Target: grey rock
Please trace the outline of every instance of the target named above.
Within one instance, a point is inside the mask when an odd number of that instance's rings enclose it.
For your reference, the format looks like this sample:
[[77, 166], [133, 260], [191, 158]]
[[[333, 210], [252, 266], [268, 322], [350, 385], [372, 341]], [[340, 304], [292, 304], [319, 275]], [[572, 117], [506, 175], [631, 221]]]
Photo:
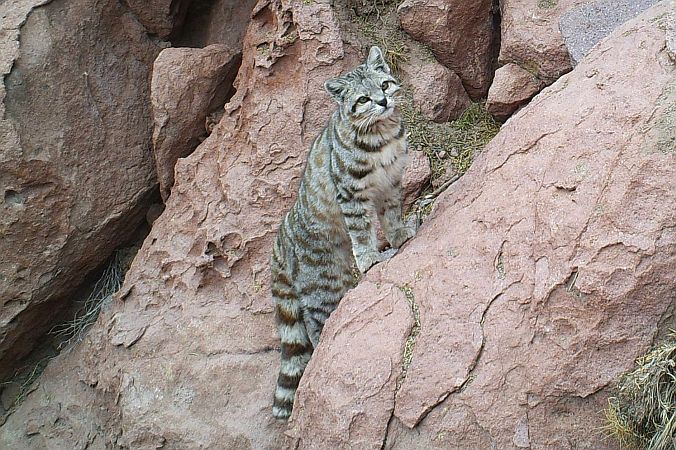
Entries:
[[559, 25], [566, 46], [575, 65], [602, 39], [608, 35], [617, 27], [657, 3], [659, 0], [598, 0], [572, 9], [563, 15], [560, 20]]

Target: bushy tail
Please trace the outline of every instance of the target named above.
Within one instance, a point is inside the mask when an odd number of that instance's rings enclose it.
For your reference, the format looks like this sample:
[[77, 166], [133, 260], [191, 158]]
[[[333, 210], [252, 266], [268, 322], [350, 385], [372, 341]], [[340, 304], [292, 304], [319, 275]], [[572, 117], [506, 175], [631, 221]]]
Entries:
[[281, 366], [274, 395], [273, 410], [273, 416], [279, 419], [288, 419], [292, 412], [294, 399], [296, 391], [303, 373], [312, 354], [312, 347], [309, 341], [306, 345], [288, 344], [282, 342], [282, 349]]
[[304, 324], [302, 311], [298, 299], [282, 298], [275, 295], [276, 311], [276, 316], [281, 342], [281, 365], [274, 396], [273, 411], [273, 417], [280, 419], [288, 419], [292, 412], [295, 393], [301, 378], [313, 352], [313, 347], [308, 336], [306, 328]]

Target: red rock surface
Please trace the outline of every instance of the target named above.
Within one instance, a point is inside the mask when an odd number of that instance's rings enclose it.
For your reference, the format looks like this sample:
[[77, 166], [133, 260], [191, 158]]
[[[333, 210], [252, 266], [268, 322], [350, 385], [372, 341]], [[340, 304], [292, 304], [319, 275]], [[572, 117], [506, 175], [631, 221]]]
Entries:
[[519, 107], [527, 103], [545, 84], [535, 76], [518, 65], [510, 63], [502, 67], [497, 70], [492, 84], [489, 90], [485, 108], [497, 119], [503, 121], [513, 114]]
[[419, 58], [412, 58], [402, 65], [403, 75], [410, 84], [413, 92], [413, 105], [422, 112], [426, 118], [438, 123], [444, 123], [458, 118], [466, 108], [470, 105], [471, 101], [465, 90], [459, 77], [452, 71], [434, 60], [430, 61]]
[[407, 211], [408, 209], [417, 198], [421, 191], [429, 181], [431, 176], [431, 169], [428, 158], [423, 152], [409, 150], [409, 162], [406, 171], [402, 180], [402, 188], [403, 210]]
[[232, 85], [241, 61], [241, 53], [223, 45], [215, 44], [202, 49], [184, 48], [169, 48], [162, 51], [154, 62], [151, 86], [151, 96], [154, 122], [153, 143], [153, 151], [160, 189], [163, 199], [167, 199], [174, 181], [174, 167], [177, 160], [190, 154], [207, 134], [205, 123], [208, 114], [222, 109], [226, 101], [232, 94]]
[[5, 381], [35, 344], [36, 339], [50, 328], [63, 306], [73, 300], [72, 296], [86, 275], [102, 264], [116, 248], [130, 238], [143, 217], [145, 207], [156, 186], [153, 163], [149, 155], [152, 126], [149, 99], [150, 66], [160, 49], [148, 38], [146, 29], [117, 1], [78, 0], [70, 2], [20, 1], [0, 2], [0, 67], [4, 82], [0, 84], [0, 381]]
[[[562, 448], [616, 448], [616, 444], [600, 433], [609, 386], [619, 375], [632, 368], [634, 359], [648, 349], [659, 328], [672, 328], [676, 264], [676, 174], [674, 170], [672, 118], [674, 65], [665, 52], [665, 31], [654, 18], [662, 16], [668, 6], [664, 3], [615, 31], [572, 72], [554, 83], [510, 120], [465, 175], [443, 197], [416, 237], [391, 260], [372, 269], [360, 286], [349, 292], [329, 321], [318, 352], [303, 378], [291, 427], [298, 448], [321, 448], [326, 441], [333, 447], [371, 449]], [[399, 290], [406, 290], [419, 311], [420, 330], [409, 334], [411, 313]], [[401, 356], [407, 340], [415, 341], [410, 365], [404, 369]]]
[[426, 45], [431, 49], [438, 61], [455, 72], [461, 78], [467, 92], [473, 99], [484, 97], [490, 85], [492, 74], [494, 34], [492, 12], [492, 0], [482, 0], [469, 2], [461, 0], [405, 0], [398, 8], [401, 26], [410, 36]]
[[547, 84], [550, 84], [563, 74], [571, 70], [572, 66], [569, 54], [559, 28], [559, 20], [562, 15], [576, 5], [587, 2], [584, 0], [501, 0], [500, 7], [502, 16], [501, 21], [501, 43], [499, 57], [499, 62], [503, 64], [514, 63], [535, 74]]

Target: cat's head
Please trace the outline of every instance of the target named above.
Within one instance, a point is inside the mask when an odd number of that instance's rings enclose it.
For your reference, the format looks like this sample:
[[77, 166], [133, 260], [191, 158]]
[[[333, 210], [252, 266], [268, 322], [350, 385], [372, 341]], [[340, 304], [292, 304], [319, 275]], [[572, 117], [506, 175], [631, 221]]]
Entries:
[[370, 50], [366, 62], [345, 75], [326, 81], [325, 86], [326, 90], [339, 105], [342, 116], [349, 121], [357, 128], [366, 129], [376, 122], [390, 117], [394, 111], [395, 103], [395, 95], [400, 88], [399, 82], [391, 75], [389, 67], [380, 48], [373, 46]]

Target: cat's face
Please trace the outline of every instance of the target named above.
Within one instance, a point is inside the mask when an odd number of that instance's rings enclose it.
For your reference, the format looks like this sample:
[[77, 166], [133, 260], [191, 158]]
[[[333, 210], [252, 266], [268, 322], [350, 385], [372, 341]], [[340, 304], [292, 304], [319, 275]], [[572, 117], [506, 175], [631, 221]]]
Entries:
[[374, 45], [371, 49], [366, 62], [345, 75], [327, 81], [324, 86], [331, 96], [338, 102], [342, 115], [346, 118], [358, 129], [366, 129], [372, 124], [388, 117], [393, 113], [395, 105], [395, 95], [400, 88], [399, 83], [391, 76], [389, 67], [386, 62], [380, 49]]

